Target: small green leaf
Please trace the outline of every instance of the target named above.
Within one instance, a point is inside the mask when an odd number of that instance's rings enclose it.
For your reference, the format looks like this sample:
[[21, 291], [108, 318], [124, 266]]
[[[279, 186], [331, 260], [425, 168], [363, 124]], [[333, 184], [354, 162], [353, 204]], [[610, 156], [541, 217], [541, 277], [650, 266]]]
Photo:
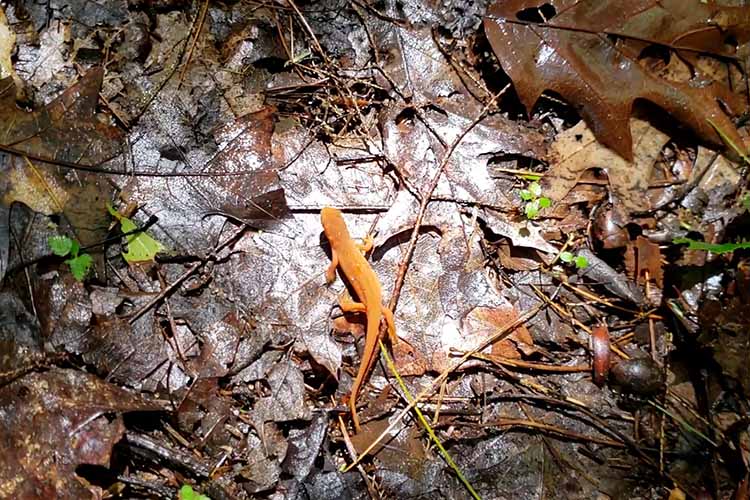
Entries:
[[211, 500], [210, 498], [194, 491], [192, 487], [188, 485], [183, 485], [179, 491], [179, 500]]
[[539, 207], [538, 200], [535, 200], [530, 202], [525, 205], [525, 214], [528, 219], [533, 219], [537, 217], [539, 211]]
[[750, 211], [750, 194], [746, 194], [743, 198], [742, 201], [742, 205], [746, 211]]
[[532, 182], [529, 186], [529, 190], [533, 196], [535, 198], [539, 198], [537, 197], [541, 196], [542, 190], [541, 185], [537, 182]]
[[562, 262], [569, 263], [573, 261], [574, 257], [573, 253], [566, 251], [564, 251], [560, 253], [559, 257]]
[[[128, 263], [134, 262], [153, 261], [156, 254], [164, 250], [163, 245], [146, 233], [141, 231], [126, 236], [126, 240], [128, 247], [128, 251], [121, 253]], [[130, 219], [123, 216], [116, 210], [112, 206], [108, 204], [107, 208], [111, 215], [120, 221], [121, 229], [122, 233], [129, 233], [137, 230], [138, 226]]]
[[575, 265], [578, 269], [582, 269], [587, 268], [589, 264], [587, 259], [586, 258], [586, 257], [581, 256], [577, 256], [574, 261]]
[[551, 203], [550, 199], [546, 197], [540, 197], [538, 201], [539, 201], [539, 205], [542, 209], [550, 207]]
[[73, 240], [66, 236], [53, 236], [48, 238], [48, 244], [53, 253], [58, 256], [63, 257], [69, 254], [73, 245]]
[[77, 281], [82, 281], [88, 272], [92, 264], [92, 257], [88, 254], [85, 253], [65, 261], [70, 267], [71, 272]]
[[532, 200], [533, 196], [529, 190], [525, 189], [522, 189], [519, 194], [522, 200], [527, 201], [528, 201]]

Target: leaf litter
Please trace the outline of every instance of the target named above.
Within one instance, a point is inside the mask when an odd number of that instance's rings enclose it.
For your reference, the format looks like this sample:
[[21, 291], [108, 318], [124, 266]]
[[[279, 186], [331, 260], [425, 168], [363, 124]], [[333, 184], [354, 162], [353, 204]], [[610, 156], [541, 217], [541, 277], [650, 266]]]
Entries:
[[[424, 393], [420, 406], [465, 477], [483, 498], [534, 497], [541, 488], [576, 498], [700, 494], [722, 497], [742, 488], [743, 412], [749, 383], [742, 356], [746, 346], [747, 256], [743, 249], [721, 255], [686, 249], [671, 242], [682, 237], [718, 245], [747, 235], [746, 173], [719, 149], [722, 134], [741, 146], [744, 130], [731, 119], [746, 107], [737, 83], [745, 77], [736, 61], [748, 36], [746, 7], [647, 1], [634, 5], [562, 0], [539, 6], [525, 0], [491, 5], [480, 31], [484, 2], [437, 6], [408, 1], [399, 9], [357, 2], [248, 9], [243, 4], [194, 6], [167, 3], [157, 8], [100, 4], [48, 12], [14, 5], [5, 11], [16, 38], [15, 82], [2, 80], [3, 220], [0, 225], [3, 314], [3, 396], [18, 406], [40, 380], [69, 412], [85, 413], [76, 432], [98, 441], [95, 455], [73, 456], [58, 468], [21, 469], [27, 484], [44, 488], [44, 498], [99, 495], [107, 488], [129, 496], [173, 497], [186, 482], [211, 498], [292, 497], [464, 497], [467, 492], [410, 417], [395, 420], [406, 404], [388, 369], [376, 366], [359, 400], [364, 433], [350, 431], [344, 402], [361, 359], [363, 315], [341, 315], [335, 304], [345, 284], [326, 286], [323, 272], [332, 257], [318, 221], [320, 207], [340, 206], [353, 237], [376, 236], [370, 261], [395, 312], [400, 343], [392, 347], [397, 369], [413, 394]], [[64, 233], [97, 250], [98, 264], [83, 282], [75, 280], [46, 242]], [[121, 254], [134, 239], [111, 230], [107, 202], [167, 249], [136, 260]], [[8, 457], [18, 456], [29, 431], [3, 412]], [[605, 324], [612, 344], [604, 361], [592, 349], [591, 330]], [[41, 444], [41, 457], [67, 447], [68, 432], [54, 431], [56, 439]], [[611, 363], [609, 384], [594, 385], [590, 365]], [[538, 179], [533, 197], [549, 199], [530, 218], [524, 192]], [[358, 469], [343, 472], [382, 432], [386, 434]], [[641, 98], [663, 107], [673, 124], [652, 108], [631, 109]], [[18, 470], [3, 469], [0, 484], [16, 488]], [[45, 415], [49, 428], [68, 424], [64, 412]], [[149, 421], [119, 415], [135, 411], [152, 411]], [[67, 386], [87, 382], [88, 394]], [[21, 103], [21, 84], [33, 92]]]

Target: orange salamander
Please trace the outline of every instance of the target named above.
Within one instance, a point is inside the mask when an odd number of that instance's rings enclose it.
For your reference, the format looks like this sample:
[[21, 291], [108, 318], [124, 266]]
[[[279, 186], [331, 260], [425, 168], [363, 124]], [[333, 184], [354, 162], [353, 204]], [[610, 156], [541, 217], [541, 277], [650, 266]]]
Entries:
[[366, 238], [361, 246], [352, 240], [340, 210], [326, 206], [321, 211], [321, 220], [324, 232], [331, 246], [332, 261], [326, 272], [326, 278], [329, 283], [334, 282], [337, 266], [346, 278], [356, 294], [359, 302], [354, 302], [345, 292], [340, 299], [340, 306], [343, 312], [364, 312], [367, 316], [365, 347], [360, 366], [352, 387], [348, 403], [355, 429], [359, 433], [360, 427], [356, 409], [357, 396], [376, 359], [376, 349], [379, 337], [381, 318], [385, 319], [392, 344], [398, 341], [392, 312], [381, 301], [381, 287], [376, 275], [363, 255], [372, 248], [373, 242], [371, 237]]

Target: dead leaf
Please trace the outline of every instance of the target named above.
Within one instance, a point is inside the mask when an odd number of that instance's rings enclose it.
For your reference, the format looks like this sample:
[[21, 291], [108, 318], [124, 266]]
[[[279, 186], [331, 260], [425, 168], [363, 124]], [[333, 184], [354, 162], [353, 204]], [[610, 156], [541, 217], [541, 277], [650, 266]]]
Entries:
[[328, 419], [325, 413], [319, 413], [314, 416], [309, 427], [305, 429], [291, 429], [289, 432], [289, 446], [288, 451], [281, 465], [283, 471], [301, 481], [305, 479], [310, 473], [314, 466], [315, 461], [321, 450], [321, 446], [327, 434], [328, 426]]
[[632, 154], [632, 161], [628, 161], [614, 151], [596, 141], [594, 134], [583, 121], [558, 135], [547, 156], [550, 168], [543, 180], [543, 193], [552, 200], [561, 201], [576, 184], [583, 173], [590, 168], [603, 168], [608, 174], [611, 192], [616, 196], [616, 207], [627, 212], [645, 212], [651, 207], [647, 192], [654, 166], [664, 145], [670, 138], [645, 121], [634, 117], [628, 124], [635, 142]]
[[0, 451], [4, 459], [0, 462], [0, 495], [6, 498], [44, 499], [65, 498], [89, 498], [92, 494], [81, 484], [75, 469], [82, 464], [108, 466], [112, 447], [121, 437], [125, 429], [120, 413], [129, 411], [158, 410], [158, 406], [143, 401], [140, 397], [83, 372], [75, 370], [54, 370], [44, 373], [34, 373], [0, 388]]
[[628, 160], [633, 160], [632, 138], [628, 124], [634, 101], [642, 98], [657, 105], [688, 126], [701, 138], [721, 146], [722, 140], [709, 122], [713, 123], [738, 145], [743, 144], [733, 122], [723, 109], [722, 104], [733, 114], [740, 114], [744, 108], [740, 98], [718, 82], [705, 83], [669, 81], [656, 75], [643, 66], [638, 59], [643, 49], [643, 40], [648, 40], [676, 50], [689, 49], [728, 55], [723, 43], [729, 34], [739, 40], [747, 38], [750, 13], [746, 8], [728, 8], [696, 1], [674, 0], [645, 0], [634, 2], [575, 0], [551, 0], [546, 3], [556, 13], [538, 24], [521, 19], [538, 6], [538, 2], [530, 0], [497, 1], [490, 9], [484, 23], [489, 41], [504, 70], [510, 77], [529, 115], [539, 96], [546, 90], [555, 91], [574, 106], [588, 123], [597, 139]]
[[55, 162], [93, 167], [120, 154], [123, 136], [118, 129], [106, 124], [96, 117], [96, 106], [104, 72], [100, 67], [88, 72], [75, 84], [44, 108], [31, 112], [20, 109], [16, 103], [16, 86], [10, 77], [0, 81], [0, 122], [5, 124], [0, 133], [0, 146], [10, 149], [20, 154], [0, 155], [0, 202], [4, 207], [16, 202], [24, 203], [33, 210], [47, 215], [63, 213], [82, 247], [100, 242], [105, 238], [109, 221], [105, 205], [115, 190], [103, 176], [80, 171], [73, 177], [69, 176], [70, 169], [54, 166]]
[[[472, 310], [464, 319], [462, 323], [462, 330], [472, 337], [486, 339], [500, 331], [518, 318], [518, 313], [511, 304], [507, 303], [503, 306], [491, 308], [487, 307], [478, 307]], [[525, 326], [521, 325], [514, 330], [508, 337], [492, 345], [491, 354], [513, 359], [519, 359], [524, 351], [519, 345], [524, 344], [528, 347], [533, 347], [533, 340]]]
[[587, 248], [583, 248], [578, 252], [578, 256], [584, 257], [588, 262], [588, 266], [578, 271], [579, 275], [587, 278], [593, 282], [600, 284], [609, 291], [621, 298], [640, 306], [645, 304], [645, 299], [643, 293], [639, 287], [625, 276], [617, 272], [608, 264], [597, 256]]
[[642, 236], [638, 236], [628, 247], [625, 254], [625, 264], [629, 274], [638, 284], [644, 285], [649, 281], [656, 284], [658, 288], [663, 288], [663, 270], [659, 245], [650, 241]]
[[283, 422], [293, 420], [307, 420], [311, 418], [309, 409], [304, 403], [305, 390], [303, 374], [297, 365], [287, 360], [275, 364], [268, 375], [269, 395], [260, 399], [255, 406], [256, 411], [254, 418], [260, 426], [265, 422]]
[[[278, 164], [271, 151], [271, 139], [274, 129], [274, 108], [267, 107], [257, 112], [246, 114], [213, 130], [217, 151], [205, 166], [190, 167], [191, 172], [200, 176], [173, 176], [174, 161], [163, 161], [165, 177], [137, 177], [129, 179], [122, 187], [122, 198], [148, 207], [146, 214], [158, 212], [161, 218], [152, 232], [159, 241], [172, 241], [179, 252], [200, 254], [206, 251], [206, 247], [227, 217], [247, 223], [254, 227], [274, 227], [288, 211], [284, 189], [279, 185]], [[149, 117], [158, 121], [159, 117]]]
[[340, 346], [330, 338], [327, 332], [317, 332], [305, 337], [304, 341], [308, 351], [314, 360], [319, 364], [324, 367], [333, 378], [338, 380], [338, 372], [342, 364], [342, 354]]

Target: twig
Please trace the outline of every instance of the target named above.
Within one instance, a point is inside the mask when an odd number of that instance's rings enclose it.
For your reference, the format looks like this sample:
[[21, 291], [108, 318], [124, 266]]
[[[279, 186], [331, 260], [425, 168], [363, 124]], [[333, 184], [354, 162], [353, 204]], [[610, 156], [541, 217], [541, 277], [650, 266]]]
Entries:
[[190, 47], [188, 51], [187, 58], [184, 64], [180, 75], [179, 82], [180, 86], [184, 78], [185, 74], [191, 62], [193, 53], [203, 27], [209, 3], [209, 0], [205, 0], [205, 2], [202, 9], [197, 22], [195, 26], [196, 30]]
[[223, 242], [216, 246], [214, 250], [204, 259], [195, 263], [182, 275], [141, 308], [132, 314], [128, 319], [128, 323], [132, 324], [150, 309], [170, 294], [197, 270], [208, 262], [216, 258], [217, 254], [226, 247], [237, 240], [250, 226], [243, 225], [232, 235]]

